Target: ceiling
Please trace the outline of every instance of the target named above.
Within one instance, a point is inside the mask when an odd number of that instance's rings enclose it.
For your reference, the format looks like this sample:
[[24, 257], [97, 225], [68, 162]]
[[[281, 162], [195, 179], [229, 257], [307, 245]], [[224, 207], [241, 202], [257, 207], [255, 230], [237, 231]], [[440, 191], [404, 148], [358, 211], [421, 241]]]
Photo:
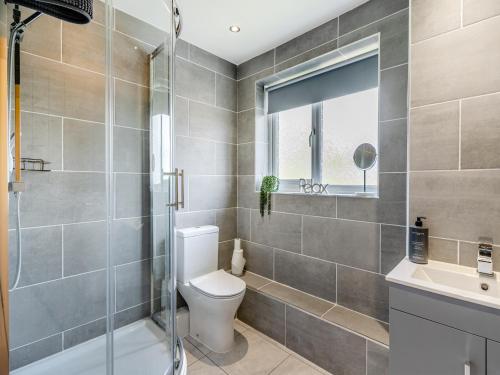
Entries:
[[[235, 64], [239, 64], [281, 44], [352, 9], [369, 0], [220, 0], [178, 0], [183, 19], [183, 30], [181, 38]], [[241, 32], [233, 33], [228, 30], [230, 25], [237, 25], [241, 27]]]

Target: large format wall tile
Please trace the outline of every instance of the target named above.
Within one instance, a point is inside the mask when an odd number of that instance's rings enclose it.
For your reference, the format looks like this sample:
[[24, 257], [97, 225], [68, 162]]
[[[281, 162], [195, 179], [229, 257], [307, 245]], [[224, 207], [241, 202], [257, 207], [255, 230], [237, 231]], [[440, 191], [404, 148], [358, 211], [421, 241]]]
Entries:
[[454, 169], [458, 169], [459, 159], [459, 121], [460, 117], [459, 108], [459, 101], [411, 109], [410, 142], [410, 170], [427, 170], [434, 169], [439, 170]]
[[197, 210], [231, 208], [236, 206], [237, 184], [235, 176], [193, 176], [189, 178], [189, 204], [190, 210], [197, 211]]
[[10, 293], [10, 325], [11, 329], [10, 342], [10, 347], [15, 348], [61, 332], [63, 328], [62, 287], [61, 281], [52, 281], [52, 282], [36, 285], [26, 288], [17, 289]]
[[51, 163], [49, 167], [52, 170], [62, 170], [62, 142], [63, 138], [62, 129], [62, 120], [60, 117], [50, 116], [26, 112], [22, 112], [21, 116], [22, 130], [22, 148], [21, 152], [23, 156], [42, 159]]
[[115, 126], [113, 130], [114, 132], [113, 136], [114, 144], [113, 150], [114, 158], [113, 171], [118, 172], [143, 173], [149, 173], [149, 148], [150, 136], [149, 131], [119, 127]]
[[381, 71], [380, 74], [380, 87], [379, 102], [380, 112], [379, 117], [381, 121], [405, 118], [407, 117], [408, 105], [407, 101], [408, 79], [408, 67], [407, 64]]
[[230, 78], [217, 74], [216, 77], [216, 106], [224, 108], [233, 111], [237, 111], [237, 86], [236, 81]]
[[63, 152], [64, 170], [71, 171], [91, 171], [104, 172], [106, 167], [105, 146], [105, 124], [74, 120], [65, 118], [63, 121], [63, 137], [64, 141], [63, 148]]
[[121, 266], [116, 267], [116, 312], [121, 311], [127, 308], [135, 306], [146, 302], [150, 297], [151, 275], [151, 263], [149, 259], [144, 261], [131, 263]]
[[259, 72], [267, 68], [273, 67], [274, 63], [274, 55], [275, 51], [273, 49], [255, 57], [243, 63], [237, 67], [237, 79], [239, 80]]
[[176, 137], [176, 154], [175, 163], [177, 168], [184, 169], [186, 175], [211, 175], [216, 173], [216, 143], [202, 139], [186, 137]]
[[367, 375], [385, 375], [389, 374], [389, 348], [376, 344], [370, 341], [367, 341]]
[[[101, 173], [70, 173], [53, 172], [49, 173], [26, 173], [22, 176], [26, 184], [26, 189], [21, 200], [22, 227], [41, 226], [86, 221], [101, 220], [105, 218], [106, 209], [105, 198], [105, 175]], [[15, 222], [15, 214], [11, 212], [9, 220], [11, 227]]]
[[10, 352], [9, 360], [10, 370], [14, 370], [18, 368], [52, 355], [53, 355], [62, 351], [62, 334], [57, 334], [28, 345], [15, 349]]
[[441, 0], [437, 2], [432, 0], [412, 0], [412, 42], [414, 43], [461, 27], [462, 0]]
[[304, 254], [318, 258], [360, 268], [369, 270], [378, 273], [379, 267], [380, 224], [331, 219], [305, 216], [303, 226], [303, 248]]
[[336, 197], [330, 196], [308, 195], [280, 194], [272, 194], [273, 202], [273, 210], [281, 212], [315, 216], [332, 217], [336, 217]]
[[259, 208], [259, 195], [256, 191], [255, 184], [255, 176], [237, 176], [238, 191], [237, 198], [238, 202], [237, 206], [239, 207], [257, 209]]
[[401, 120], [396, 120], [380, 123], [379, 128], [379, 145], [380, 149], [379, 162], [379, 172], [405, 172], [407, 168], [407, 119], [399, 119]]
[[246, 241], [242, 241], [242, 247], [244, 250], [244, 256], [246, 259], [245, 269], [253, 273], [258, 274], [270, 279], [273, 279], [274, 275], [274, 270], [273, 249], [267, 246], [261, 245]]
[[339, 29], [340, 35], [350, 32], [380, 19], [381, 19], [408, 7], [409, 5], [409, 0], [372, 0], [344, 14], [339, 17]]
[[150, 211], [150, 196], [149, 187], [150, 179], [148, 174], [115, 173], [115, 218], [122, 218], [146, 216]]
[[216, 211], [199, 211], [197, 212], [192, 212], [180, 213], [176, 215], [176, 228], [181, 229], [191, 227], [201, 226], [208, 225], [216, 225]]
[[386, 69], [394, 66], [403, 64], [408, 62], [408, 21], [409, 23], [408, 9], [386, 18], [365, 26], [355, 31], [339, 37], [339, 46], [343, 46], [380, 32], [380, 69]]
[[491, 67], [500, 64], [500, 50], [491, 47], [500, 42], [500, 19], [496, 17], [453, 32], [448, 33], [414, 45], [412, 49], [412, 60], [411, 69], [412, 83], [411, 87], [412, 107], [441, 102], [500, 91], [500, 71]]
[[176, 90], [177, 95], [198, 101], [209, 104], [215, 104], [215, 74], [214, 72], [184, 60], [177, 58], [176, 61], [176, 74], [175, 78]]
[[286, 310], [286, 346], [300, 355], [320, 366], [332, 373], [337, 374], [362, 375], [366, 375], [366, 340], [356, 335], [287, 305]]
[[301, 216], [297, 215], [278, 213], [274, 212], [270, 215], [265, 214], [262, 218], [259, 211], [253, 210], [251, 218], [251, 241], [272, 247], [295, 252], [301, 252]]
[[312, 48], [320, 45], [337, 38], [338, 24], [338, 19], [335, 18], [287, 42], [276, 48], [275, 64], [277, 64], [302, 53]]
[[[54, 17], [46, 17], [42, 16], [32, 23], [26, 28], [21, 46], [22, 51], [25, 51], [37, 55], [60, 61], [61, 57], [61, 25], [62, 21]], [[23, 18], [34, 13], [34, 12], [24, 7], [25, 11], [22, 12]], [[50, 44], [46, 42], [50, 40]]]
[[97, 270], [106, 268], [107, 254], [106, 242], [107, 228], [106, 221], [101, 222], [83, 223], [69, 225], [65, 225], [63, 233], [64, 247], [64, 276], [68, 276]]
[[256, 74], [243, 79], [239, 81], [237, 85], [238, 99], [238, 111], [242, 111], [254, 108], [256, 107], [256, 81], [266, 77], [273, 74], [273, 68], [269, 68], [262, 71]]
[[191, 44], [189, 47], [189, 57], [190, 61], [224, 75], [233, 79], [237, 78], [236, 77], [236, 66], [233, 64], [215, 55], [196, 46]]
[[278, 250], [274, 250], [275, 272], [274, 279], [278, 282], [317, 296], [336, 303], [336, 264], [323, 261], [300, 255]]
[[268, 297], [262, 294], [247, 288], [246, 293], [237, 313], [237, 318], [248, 324], [272, 338], [282, 344], [285, 344], [285, 305], [284, 303]]
[[231, 240], [235, 238], [237, 234], [237, 208], [230, 208], [226, 209], [216, 210], [216, 224], [219, 228], [219, 241], [226, 241]]
[[113, 32], [113, 75], [118, 78], [146, 86], [149, 86], [150, 73], [149, 66], [150, 66], [149, 61], [150, 55], [156, 48], [129, 37], [124, 34], [117, 32]]
[[[115, 124], [118, 125], [142, 129], [149, 129], [150, 124], [149, 119], [150, 112], [149, 105], [149, 89], [139, 85], [123, 81], [124, 80], [114, 79], [115, 89]], [[176, 108], [176, 112], [180, 109]]]
[[215, 146], [216, 159], [215, 164], [215, 174], [220, 175], [237, 175], [237, 146], [232, 144], [222, 143], [216, 143]]
[[467, 99], [462, 102], [461, 131], [461, 165], [462, 169], [481, 169], [500, 168], [500, 94], [494, 94], [477, 98]]
[[238, 175], [255, 175], [256, 152], [255, 151], [256, 145], [253, 143], [246, 143], [238, 145]]
[[101, 75], [27, 54], [23, 54], [21, 60], [21, 67], [23, 87], [21, 95], [21, 105], [24, 110], [41, 113], [45, 113], [98, 122], [105, 122], [105, 78]]
[[199, 103], [194, 102], [190, 102], [189, 115], [189, 127], [191, 136], [214, 140], [215, 141], [230, 143], [235, 143], [237, 138], [236, 114], [233, 112]]
[[454, 240], [447, 240], [430, 237], [429, 240], [429, 259], [448, 263], [452, 263], [456, 264], [458, 261], [458, 241]]
[[479, 236], [492, 237], [495, 243], [500, 243], [500, 233], [498, 229], [500, 225], [500, 170], [489, 170], [485, 171], [413, 172], [410, 177], [410, 217], [424, 216], [428, 218], [427, 222], [431, 236], [476, 242]]
[[339, 265], [337, 268], [337, 302], [338, 304], [385, 322], [389, 322], [389, 290], [388, 285], [383, 275], [373, 273]]
[[338, 47], [337, 39], [327, 42], [307, 51], [289, 59], [281, 63], [276, 65], [274, 69], [276, 73], [280, 72], [289, 68], [291, 68], [299, 64], [307, 61], [314, 58], [332, 51]]
[[406, 255], [406, 227], [404, 226], [381, 225], [381, 274], [388, 274]]
[[[107, 319], [103, 318], [98, 320], [82, 325], [66, 331], [63, 333], [64, 339], [64, 349], [67, 349], [97, 337], [106, 334], [106, 320]], [[100, 353], [102, 357], [106, 356], [104, 353]], [[106, 360], [103, 357], [102, 363]]]
[[[18, 287], [30, 285], [57, 279], [62, 278], [62, 231], [61, 226], [51, 226], [49, 227], [21, 229], [22, 249], [22, 258], [21, 273]], [[9, 265], [11, 272], [9, 273], [10, 285], [14, 284], [16, 275], [13, 271], [17, 266], [18, 259], [17, 244], [17, 231], [9, 231]]]
[[95, 320], [101, 318], [106, 315], [106, 271], [103, 270], [64, 279], [62, 283], [62, 301], [61, 313], [63, 316], [64, 330], [84, 324]]
[[463, 12], [464, 24], [467, 25], [491, 17], [495, 16], [500, 14], [500, 3], [495, 0], [483, 0], [479, 2], [472, 0], [464, 0], [463, 7]]
[[150, 218], [134, 218], [130, 219], [113, 220], [112, 224], [112, 234], [111, 247], [113, 263], [116, 265], [128, 263], [145, 259], [152, 257], [151, 240], [151, 233]]
[[370, 198], [338, 197], [337, 207], [338, 213], [338, 217], [351, 220], [367, 221], [387, 224], [406, 225], [406, 173], [381, 173], [379, 176], [379, 198]]
[[239, 207], [237, 210], [237, 237], [243, 240], [250, 240], [251, 222], [251, 209], [241, 208]]
[[[164, 32], [153, 26], [115, 8], [114, 20], [115, 28], [116, 30], [140, 40], [153, 46], [160, 46], [168, 36]], [[164, 16], [168, 16], [166, 12]], [[165, 27], [167, 23], [165, 20]]]
[[62, 61], [66, 63], [90, 70], [96, 72], [104, 74], [105, 70], [106, 32], [105, 27], [94, 22], [91, 22], [85, 25], [75, 24], [67, 22], [63, 22], [62, 27]]

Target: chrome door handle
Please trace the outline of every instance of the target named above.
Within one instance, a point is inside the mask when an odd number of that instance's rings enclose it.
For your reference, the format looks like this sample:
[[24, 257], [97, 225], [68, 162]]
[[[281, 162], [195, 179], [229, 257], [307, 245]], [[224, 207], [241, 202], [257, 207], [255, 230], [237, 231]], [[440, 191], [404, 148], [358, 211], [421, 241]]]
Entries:
[[[178, 200], [178, 205], [180, 205], [180, 208], [184, 208], [185, 199], [185, 195], [184, 191], [185, 187], [185, 173], [183, 169], [182, 168], [180, 172], [178, 175], [181, 179], [181, 198], [179, 202]], [[176, 184], [177, 186], [177, 181]], [[178, 206], [177, 209], [178, 211]], [[178, 190], [177, 188], [176, 190]]]
[[[174, 172], [170, 172], [164, 173], [164, 175], [171, 176], [175, 178], [175, 191], [174, 196], [175, 194], [174, 202], [172, 203], [168, 203], [167, 206], [170, 207], [174, 207], [178, 212], [179, 208], [184, 208], [184, 198], [185, 196], [184, 191], [185, 185], [184, 178], [185, 174], [183, 169], [179, 172], [179, 168], [174, 168]], [[181, 200], [179, 200], [179, 177], [181, 180]]]
[[466, 362], [464, 365], [464, 375], [470, 375], [471, 373], [471, 366], [470, 362]]

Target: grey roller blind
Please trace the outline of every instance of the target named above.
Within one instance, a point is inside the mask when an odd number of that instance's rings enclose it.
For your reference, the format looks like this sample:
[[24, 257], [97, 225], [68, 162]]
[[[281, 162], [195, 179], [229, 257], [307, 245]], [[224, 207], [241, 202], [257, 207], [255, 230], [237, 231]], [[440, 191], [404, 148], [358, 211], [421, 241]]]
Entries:
[[275, 89], [270, 89], [268, 93], [268, 113], [274, 113], [285, 110], [323, 101], [329, 99], [367, 90], [378, 86], [378, 54], [332, 70], [305, 78], [287, 85], [286, 84]]

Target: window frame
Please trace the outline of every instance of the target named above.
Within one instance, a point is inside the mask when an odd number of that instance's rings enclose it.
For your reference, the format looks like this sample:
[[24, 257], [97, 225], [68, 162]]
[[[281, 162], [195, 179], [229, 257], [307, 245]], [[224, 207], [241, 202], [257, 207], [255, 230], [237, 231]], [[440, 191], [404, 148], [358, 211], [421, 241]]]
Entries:
[[[311, 129], [309, 139], [309, 146], [311, 154], [311, 176], [303, 176], [314, 183], [321, 183], [322, 175], [322, 110], [323, 102], [311, 104]], [[279, 176], [279, 112], [268, 114], [267, 118], [271, 141], [269, 144], [269, 169], [274, 176]], [[280, 185], [287, 186], [289, 191], [292, 186], [298, 187], [299, 179], [280, 179]]]
[[[324, 101], [311, 104], [312, 108], [311, 113], [311, 127], [309, 147], [311, 154], [311, 176], [303, 176], [308, 183], [318, 184], [322, 184], [323, 160], [323, 105]], [[272, 175], [279, 177], [279, 116], [280, 112], [270, 114], [266, 115], [268, 125], [270, 142], [269, 143], [269, 169]], [[329, 185], [330, 190], [327, 195], [353, 195], [359, 192], [359, 188], [364, 186], [362, 184], [352, 185], [343, 185], [339, 188], [340, 185]], [[294, 192], [305, 193], [299, 190], [300, 179], [280, 179], [280, 187], [279, 192], [283, 193]], [[374, 192], [368, 192], [372, 196], [378, 196], [378, 192], [379, 184], [377, 184]], [[377, 150], [379, 153], [380, 141], [380, 135], [377, 140]], [[380, 95], [380, 85], [378, 89]], [[376, 163], [379, 163], [378, 157]], [[378, 96], [379, 101], [381, 96]]]

